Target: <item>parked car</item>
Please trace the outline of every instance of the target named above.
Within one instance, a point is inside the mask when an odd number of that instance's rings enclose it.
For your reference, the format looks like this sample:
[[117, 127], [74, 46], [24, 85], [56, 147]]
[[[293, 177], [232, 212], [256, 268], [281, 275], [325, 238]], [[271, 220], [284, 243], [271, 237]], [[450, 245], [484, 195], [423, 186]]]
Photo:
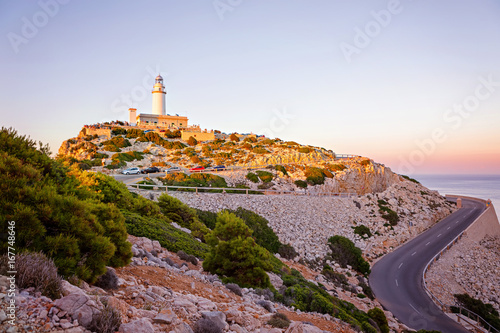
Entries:
[[156, 167], [152, 166], [154, 167], [149, 167], [145, 169], [144, 169], [140, 172], [144, 174], [149, 173], [155, 173], [160, 172], [160, 169]]
[[168, 168], [163, 171], [168, 174], [172, 173], [181, 172], [181, 169], [178, 167], [175, 166]]
[[135, 167], [131, 168], [129, 168], [122, 171], [122, 174], [128, 175], [133, 174], [140, 174], [141, 172], [141, 170], [139, 168]]
[[217, 165], [219, 166], [214, 166], [212, 169], [216, 171], [222, 171], [226, 169], [227, 168], [223, 165]]
[[188, 170], [191, 172], [196, 171], [201, 171], [205, 169], [203, 166], [197, 166], [195, 167], [194, 167]]

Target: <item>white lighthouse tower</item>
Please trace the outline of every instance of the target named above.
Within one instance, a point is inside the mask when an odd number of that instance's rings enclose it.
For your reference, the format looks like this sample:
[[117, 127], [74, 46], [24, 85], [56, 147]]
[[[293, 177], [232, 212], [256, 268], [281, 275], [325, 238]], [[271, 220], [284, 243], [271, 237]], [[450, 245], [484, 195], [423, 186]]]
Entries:
[[152, 114], [157, 115], [166, 115], [166, 93], [165, 88], [163, 84], [163, 79], [160, 74], [155, 78], [155, 82], [152, 93], [153, 94], [152, 101]]

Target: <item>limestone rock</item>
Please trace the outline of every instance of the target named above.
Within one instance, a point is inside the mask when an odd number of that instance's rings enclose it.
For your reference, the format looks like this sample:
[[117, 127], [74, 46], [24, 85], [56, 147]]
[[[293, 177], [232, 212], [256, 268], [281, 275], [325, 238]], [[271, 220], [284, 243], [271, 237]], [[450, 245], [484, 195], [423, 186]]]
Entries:
[[154, 328], [150, 321], [146, 318], [142, 318], [142, 319], [135, 320], [129, 323], [124, 324], [120, 325], [119, 332], [122, 333], [154, 333]]

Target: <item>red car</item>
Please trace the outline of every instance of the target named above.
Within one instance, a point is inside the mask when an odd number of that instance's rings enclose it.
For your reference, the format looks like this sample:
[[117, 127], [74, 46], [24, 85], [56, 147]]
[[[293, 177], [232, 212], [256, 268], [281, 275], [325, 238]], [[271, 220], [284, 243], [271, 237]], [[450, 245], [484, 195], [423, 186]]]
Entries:
[[198, 167], [194, 167], [188, 170], [191, 172], [200, 171], [201, 171], [205, 169], [203, 166], [196, 166]]

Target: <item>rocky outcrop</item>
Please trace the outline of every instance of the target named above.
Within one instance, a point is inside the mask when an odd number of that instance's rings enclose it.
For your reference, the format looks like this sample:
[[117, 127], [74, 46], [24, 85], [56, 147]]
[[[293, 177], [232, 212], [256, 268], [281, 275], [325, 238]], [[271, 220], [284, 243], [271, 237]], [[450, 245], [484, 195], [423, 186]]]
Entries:
[[84, 139], [80, 138], [74, 138], [63, 141], [58, 151], [58, 156], [65, 156], [74, 158], [78, 160], [82, 160], [89, 159], [93, 158], [93, 157], [97, 151], [97, 146], [93, 143], [89, 141], [85, 141]]

